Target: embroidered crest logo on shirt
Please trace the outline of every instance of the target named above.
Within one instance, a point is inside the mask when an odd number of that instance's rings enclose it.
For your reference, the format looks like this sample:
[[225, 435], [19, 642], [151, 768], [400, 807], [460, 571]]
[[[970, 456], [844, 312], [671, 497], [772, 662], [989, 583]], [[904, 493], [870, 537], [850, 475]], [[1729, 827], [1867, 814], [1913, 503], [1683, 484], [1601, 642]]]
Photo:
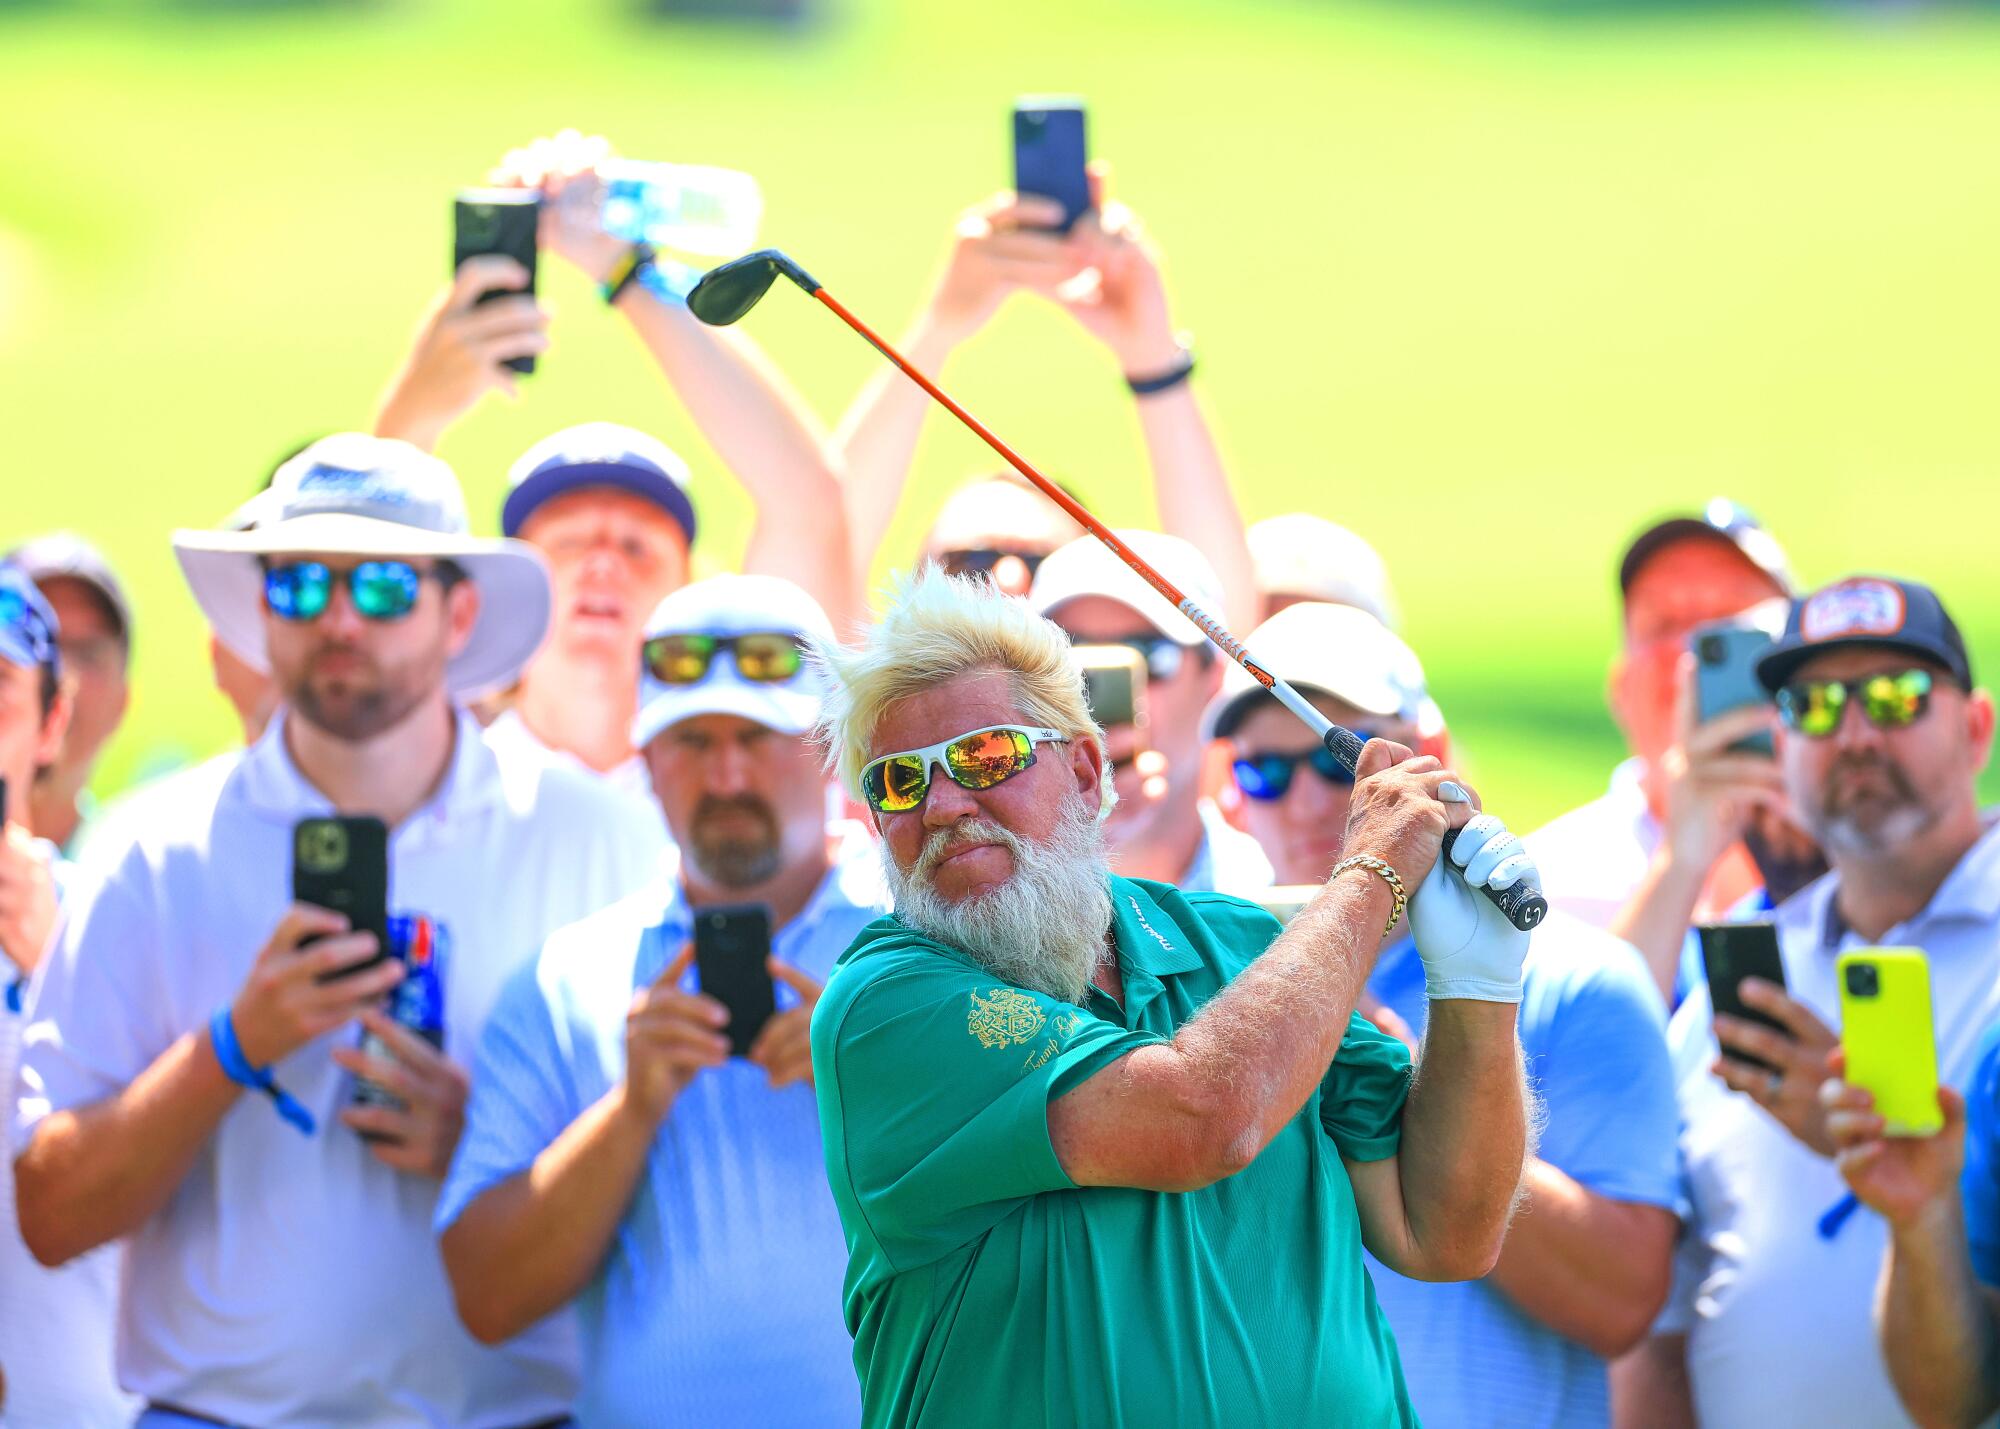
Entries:
[[970, 995], [971, 1006], [968, 1018], [968, 1030], [987, 1049], [999, 1049], [1025, 1043], [1040, 1032], [1046, 1021], [1046, 1016], [1038, 1002], [1028, 994], [1009, 988], [995, 988], [984, 998], [976, 991]]
[[1853, 636], [1887, 636], [1902, 629], [1906, 614], [1904, 595], [1897, 587], [1884, 581], [1863, 579], [1841, 583], [1815, 594], [1806, 603], [1800, 616], [1800, 633], [1805, 641], [1818, 642]]

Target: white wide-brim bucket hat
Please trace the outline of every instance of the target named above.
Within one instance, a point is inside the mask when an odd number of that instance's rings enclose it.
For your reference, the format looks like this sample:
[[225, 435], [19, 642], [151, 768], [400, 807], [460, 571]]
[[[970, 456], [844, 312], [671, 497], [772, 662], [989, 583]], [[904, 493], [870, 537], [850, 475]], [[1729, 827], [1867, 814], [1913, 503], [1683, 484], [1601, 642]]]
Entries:
[[446, 687], [456, 698], [467, 699], [511, 685], [540, 647], [548, 632], [553, 601], [548, 571], [540, 553], [523, 541], [471, 537], [462, 492], [450, 466], [406, 442], [345, 432], [317, 441], [281, 467], [255, 505], [255, 524], [242, 530], [176, 530], [172, 545], [194, 596], [218, 639], [252, 667], [266, 672], [262, 558], [285, 555], [344, 555], [367, 559], [422, 558], [451, 560], [461, 567], [480, 593], [480, 614], [466, 645], [446, 666]]

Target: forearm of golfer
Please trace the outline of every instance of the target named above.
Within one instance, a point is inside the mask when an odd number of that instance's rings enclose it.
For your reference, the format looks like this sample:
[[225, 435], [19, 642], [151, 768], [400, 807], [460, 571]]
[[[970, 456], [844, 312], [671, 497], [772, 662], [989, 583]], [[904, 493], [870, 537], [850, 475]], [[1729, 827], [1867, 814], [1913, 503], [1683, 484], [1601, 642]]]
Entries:
[[1671, 1285], [1673, 1243], [1678, 1223], [1672, 1212], [1659, 1207], [1619, 1201], [1592, 1191], [1549, 1163], [1530, 1159], [1522, 1180], [1522, 1207], [1510, 1225], [1490, 1282], [1531, 1318], [1610, 1360], [1638, 1346], [1657, 1316]]
[[1528, 1145], [1527, 1093], [1515, 1029], [1515, 1004], [1448, 999], [1430, 1003], [1429, 1023], [1403, 1119], [1399, 1154], [1379, 1162], [1348, 1162], [1367, 1248], [1387, 1266], [1419, 1280], [1463, 1280], [1486, 1275], [1497, 1260], [1521, 1176]]
[[[1394, 905], [1387, 883], [1364, 869], [1351, 869], [1329, 883], [1262, 954], [1167, 1043], [1123, 1056], [1049, 1106], [1051, 1141], [1067, 1174], [1080, 1185], [1118, 1185], [1160, 1190], [1195, 1190], [1244, 1169], [1301, 1109], [1327, 1072], [1373, 964]], [[1420, 879], [1435, 859], [1444, 830], [1464, 823], [1473, 806], [1441, 803], [1437, 791], [1450, 777], [1437, 761], [1377, 740], [1365, 750], [1349, 814], [1349, 848], [1384, 850], [1379, 856]]]

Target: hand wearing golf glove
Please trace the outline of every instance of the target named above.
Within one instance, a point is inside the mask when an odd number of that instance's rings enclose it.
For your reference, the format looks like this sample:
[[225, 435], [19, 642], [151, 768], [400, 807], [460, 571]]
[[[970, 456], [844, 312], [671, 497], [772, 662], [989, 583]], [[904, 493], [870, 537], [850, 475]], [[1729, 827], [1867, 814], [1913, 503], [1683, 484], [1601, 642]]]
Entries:
[[1448, 856], [1439, 858], [1409, 902], [1408, 918], [1415, 945], [1424, 966], [1427, 998], [1438, 1000], [1456, 999], [1514, 1003], [1522, 1001], [1522, 970], [1531, 934], [1516, 929], [1480, 888], [1503, 891], [1522, 879], [1535, 879], [1535, 864], [1518, 839], [1493, 815], [1480, 813], [1460, 830]]

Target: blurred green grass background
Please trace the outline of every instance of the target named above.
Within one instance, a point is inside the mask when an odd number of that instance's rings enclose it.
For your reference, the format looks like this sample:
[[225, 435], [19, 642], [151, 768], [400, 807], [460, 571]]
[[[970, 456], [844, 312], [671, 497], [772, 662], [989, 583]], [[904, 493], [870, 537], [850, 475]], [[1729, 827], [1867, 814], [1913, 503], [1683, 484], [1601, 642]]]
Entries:
[[[1760, 512], [1810, 581], [1865, 567], [1928, 578], [1962, 616], [1978, 663], [2000, 656], [1994, 517], [2000, 23], [1973, 14], [1716, 7], [1557, 19], [1521, 9], [1250, 0], [1016, 0], [1005, 7], [847, 1], [792, 29], [646, 21], [621, 5], [490, 0], [281, 6], [0, 5], [0, 541], [67, 524], [98, 540], [130, 582], [139, 610], [135, 708], [101, 770], [106, 790], [166, 761], [225, 747], [234, 727], [207, 681], [200, 622], [169, 554], [168, 530], [224, 515], [292, 443], [364, 423], [447, 265], [449, 197], [513, 144], [565, 124], [608, 133], [626, 154], [744, 167], [765, 184], [767, 231], [877, 324], [895, 332], [928, 284], [958, 209], [1008, 181], [1008, 107], [1018, 91], [1077, 91], [1090, 99], [1093, 146], [1158, 240], [1247, 515], [1318, 509], [1374, 539], [1396, 573], [1409, 634], [1492, 804], [1527, 826], [1597, 792], [1621, 748], [1601, 701], [1616, 624], [1612, 562], [1647, 517], [1725, 492]], [[749, 512], [630, 337], [571, 273], [544, 281], [557, 311], [554, 350], [517, 405], [491, 400], [446, 441], [483, 530], [494, 529], [506, 464], [560, 424], [605, 417], [653, 429], [695, 460], [709, 558], [726, 565], [741, 548]], [[969, 406], [1121, 524], [1153, 519], [1136, 432], [1114, 368], [1060, 316], [1021, 299], [950, 368], [948, 383]], [[869, 371], [870, 353], [805, 303], [760, 309], [756, 334], [831, 424]], [[972, 438], [936, 421], [894, 549], [906, 553], [942, 491], [990, 462]]]

